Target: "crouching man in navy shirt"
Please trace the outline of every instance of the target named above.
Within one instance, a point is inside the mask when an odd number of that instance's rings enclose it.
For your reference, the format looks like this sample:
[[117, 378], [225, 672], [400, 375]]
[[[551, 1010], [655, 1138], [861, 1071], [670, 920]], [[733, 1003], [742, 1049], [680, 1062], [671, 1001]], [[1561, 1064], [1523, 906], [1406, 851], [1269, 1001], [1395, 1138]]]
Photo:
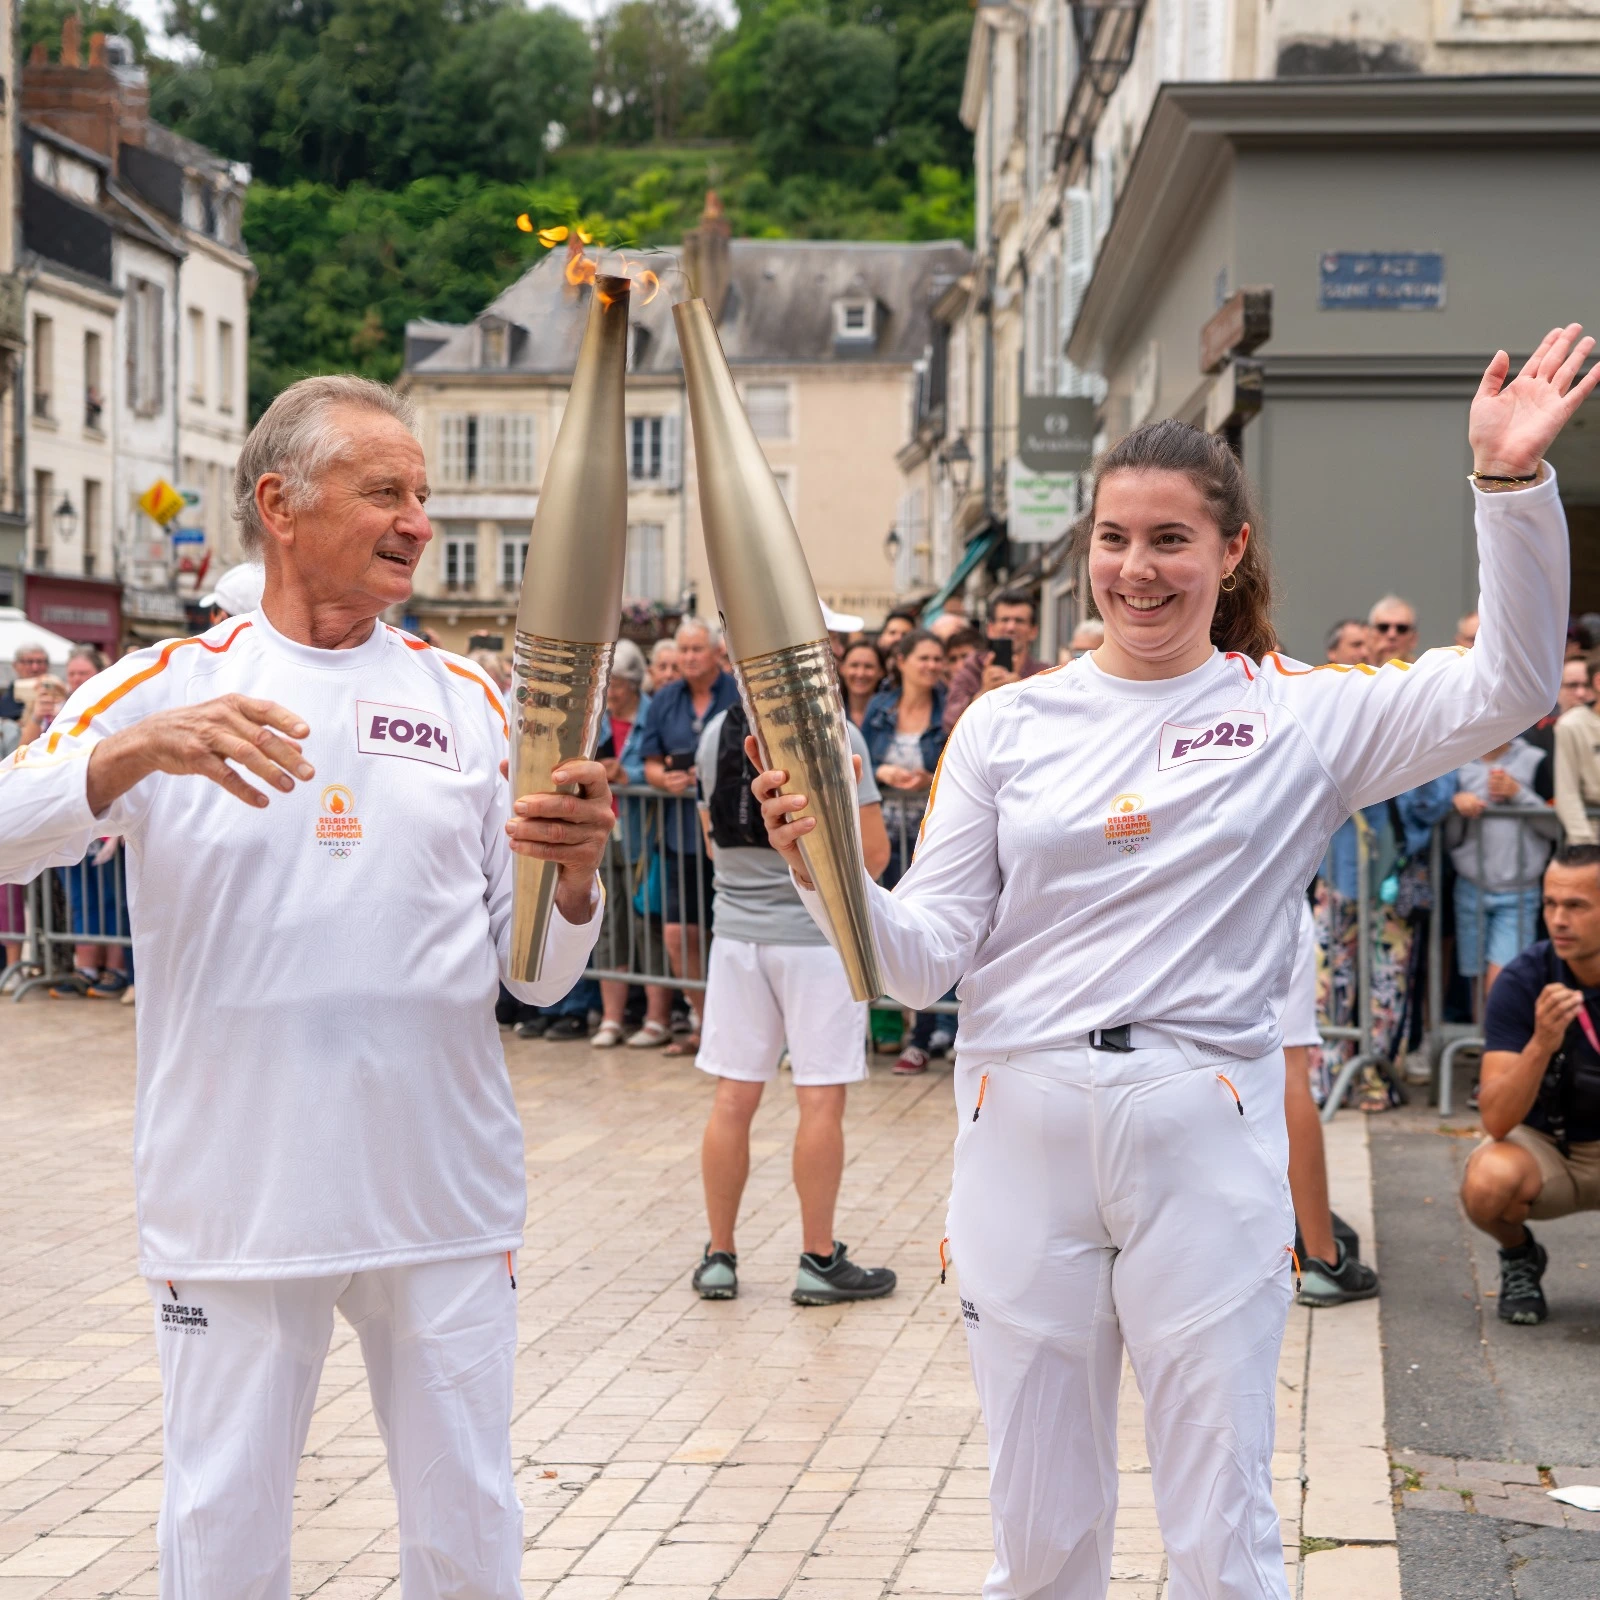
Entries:
[[1543, 878], [1543, 910], [1551, 939], [1533, 944], [1503, 968], [1488, 995], [1479, 1106], [1486, 1139], [1470, 1157], [1462, 1185], [1462, 1203], [1471, 1221], [1500, 1243], [1501, 1277], [1497, 1314], [1506, 1322], [1536, 1325], [1549, 1314], [1540, 1283], [1549, 1257], [1525, 1223], [1530, 1218], [1545, 1220], [1600, 1208], [1600, 893], [1600, 845], [1566, 846], [1548, 867]]

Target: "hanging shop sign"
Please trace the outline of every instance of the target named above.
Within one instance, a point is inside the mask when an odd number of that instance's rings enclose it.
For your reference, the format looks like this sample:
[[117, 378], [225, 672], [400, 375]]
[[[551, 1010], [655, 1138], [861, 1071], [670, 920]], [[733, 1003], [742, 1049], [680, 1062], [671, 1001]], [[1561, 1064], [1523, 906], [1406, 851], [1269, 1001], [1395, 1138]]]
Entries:
[[1020, 457], [1013, 457], [1008, 464], [1007, 534], [1016, 543], [1037, 543], [1057, 540], [1067, 532], [1076, 514], [1077, 475], [1072, 473], [1043, 473], [1031, 470]]

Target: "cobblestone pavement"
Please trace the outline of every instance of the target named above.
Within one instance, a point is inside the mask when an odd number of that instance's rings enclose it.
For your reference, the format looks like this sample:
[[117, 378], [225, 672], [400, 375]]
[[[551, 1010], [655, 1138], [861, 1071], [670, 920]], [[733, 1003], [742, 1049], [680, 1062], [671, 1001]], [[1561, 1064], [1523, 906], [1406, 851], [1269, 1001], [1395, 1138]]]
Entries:
[[[524, 1574], [529, 1600], [737, 1600], [976, 1596], [991, 1556], [982, 1435], [967, 1365], [955, 1283], [940, 1287], [937, 1266], [952, 1133], [946, 1074], [907, 1080], [881, 1073], [852, 1094], [840, 1233], [863, 1262], [894, 1264], [902, 1286], [887, 1302], [807, 1311], [789, 1304], [798, 1229], [787, 1169], [794, 1106], [784, 1080], [760, 1113], [741, 1246], [742, 1298], [728, 1305], [696, 1301], [685, 1281], [703, 1241], [696, 1151], [709, 1086], [690, 1066], [650, 1054], [507, 1041], [526, 1133], [531, 1209], [518, 1278], [522, 1325], [513, 1444], [527, 1517]], [[0, 1281], [0, 1600], [156, 1594], [154, 1522], [159, 1496], [160, 1400], [148, 1298], [135, 1270], [130, 1162], [132, 1027], [127, 1008], [36, 999], [0, 1006]], [[1376, 1360], [1376, 1312], [1373, 1307], [1292, 1316], [1282, 1367], [1277, 1482], [1293, 1593], [1299, 1594], [1302, 1508], [1310, 1540], [1304, 1596], [1397, 1594], [1379, 1395], [1376, 1446], [1344, 1403], [1315, 1404], [1319, 1368]], [[354, 1336], [338, 1323], [298, 1484], [294, 1593], [340, 1599], [399, 1594], [393, 1503]], [[1113, 1600], [1157, 1600], [1165, 1586], [1135, 1388], [1126, 1381]], [[1357, 1118], [1343, 1130], [1334, 1184], [1365, 1183], [1365, 1135]]]

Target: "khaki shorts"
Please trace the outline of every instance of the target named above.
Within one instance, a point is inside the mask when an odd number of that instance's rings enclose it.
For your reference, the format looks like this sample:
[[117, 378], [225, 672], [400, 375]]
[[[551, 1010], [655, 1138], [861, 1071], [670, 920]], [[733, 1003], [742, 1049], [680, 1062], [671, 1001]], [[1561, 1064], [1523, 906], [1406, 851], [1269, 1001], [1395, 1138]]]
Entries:
[[1569, 1144], [1570, 1156], [1563, 1158], [1553, 1137], [1522, 1123], [1507, 1134], [1508, 1141], [1528, 1151], [1537, 1162], [1543, 1179], [1543, 1185], [1530, 1210], [1530, 1218], [1537, 1220], [1548, 1220], [1583, 1211], [1600, 1210], [1600, 1140]]

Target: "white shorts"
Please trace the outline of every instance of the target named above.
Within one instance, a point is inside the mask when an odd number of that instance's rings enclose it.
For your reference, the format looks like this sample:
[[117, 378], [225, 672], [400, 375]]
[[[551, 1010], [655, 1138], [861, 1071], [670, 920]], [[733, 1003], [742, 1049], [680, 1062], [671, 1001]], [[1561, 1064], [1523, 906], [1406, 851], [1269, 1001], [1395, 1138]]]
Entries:
[[772, 1081], [787, 1040], [795, 1086], [826, 1086], [862, 1081], [867, 1075], [866, 1047], [867, 1004], [853, 999], [841, 960], [830, 945], [759, 944], [718, 935], [712, 943], [697, 1066], [711, 1075], [749, 1082]]
[[1302, 903], [1295, 959], [1285, 1004], [1280, 1018], [1284, 1047], [1313, 1046], [1321, 1042], [1318, 1024], [1317, 1001], [1315, 928], [1309, 905]]

